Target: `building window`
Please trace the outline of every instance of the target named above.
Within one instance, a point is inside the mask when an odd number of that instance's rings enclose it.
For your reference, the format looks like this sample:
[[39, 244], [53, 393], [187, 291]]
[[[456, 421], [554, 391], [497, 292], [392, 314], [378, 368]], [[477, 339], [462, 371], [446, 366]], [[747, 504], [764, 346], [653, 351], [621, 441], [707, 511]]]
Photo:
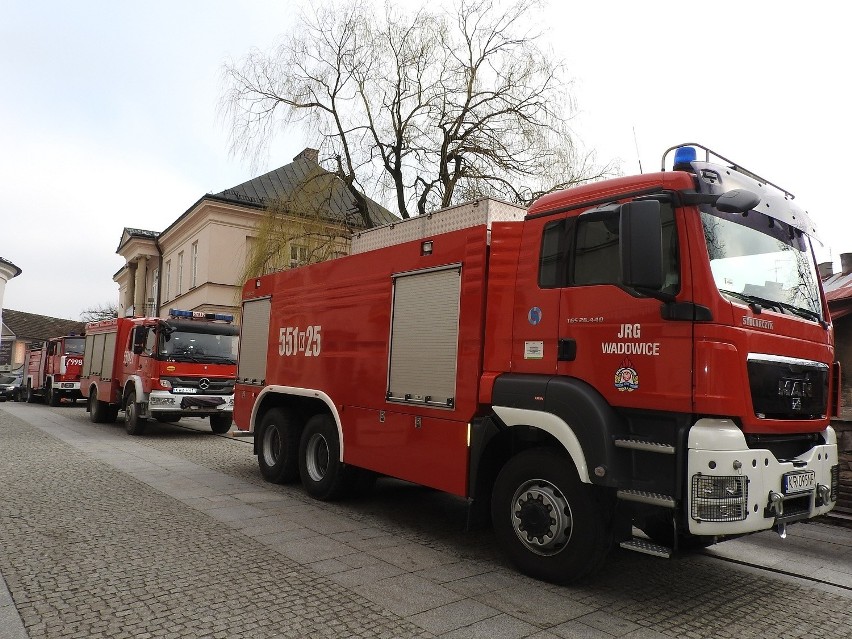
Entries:
[[190, 288], [197, 287], [198, 256], [198, 241], [194, 241], [191, 246], [191, 279]]
[[306, 264], [308, 259], [308, 251], [306, 246], [294, 245], [290, 245], [290, 268], [292, 268]]
[[169, 301], [171, 298], [171, 290], [170, 286], [171, 274], [171, 262], [172, 261], [168, 260], [165, 265], [165, 297], [164, 301]]
[[183, 291], [182, 289], [183, 281], [183, 259], [184, 255], [183, 251], [178, 253], [177, 276], [176, 294], [181, 295]]

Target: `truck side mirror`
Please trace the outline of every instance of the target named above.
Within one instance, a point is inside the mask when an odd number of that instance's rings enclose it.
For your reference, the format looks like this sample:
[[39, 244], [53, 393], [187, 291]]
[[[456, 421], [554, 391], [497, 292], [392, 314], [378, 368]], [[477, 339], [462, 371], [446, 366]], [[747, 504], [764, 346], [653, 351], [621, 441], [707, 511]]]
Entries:
[[138, 355], [144, 352], [147, 339], [147, 327], [138, 326], [133, 329], [133, 336], [132, 349], [134, 354]]
[[620, 251], [622, 283], [628, 287], [658, 291], [663, 287], [663, 266], [661, 206], [658, 200], [641, 200], [626, 203], [620, 207]]
[[744, 213], [757, 207], [761, 200], [759, 196], [752, 192], [744, 189], [734, 189], [719, 196], [716, 202], [715, 206], [719, 211], [733, 213]]

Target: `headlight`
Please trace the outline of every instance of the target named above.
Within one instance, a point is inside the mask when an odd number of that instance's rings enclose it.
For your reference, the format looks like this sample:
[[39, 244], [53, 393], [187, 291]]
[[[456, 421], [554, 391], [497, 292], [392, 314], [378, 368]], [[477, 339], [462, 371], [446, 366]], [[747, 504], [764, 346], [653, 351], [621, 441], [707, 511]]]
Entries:
[[748, 487], [747, 478], [743, 476], [721, 476], [693, 475], [691, 483], [691, 517], [697, 521], [741, 521], [747, 518]]

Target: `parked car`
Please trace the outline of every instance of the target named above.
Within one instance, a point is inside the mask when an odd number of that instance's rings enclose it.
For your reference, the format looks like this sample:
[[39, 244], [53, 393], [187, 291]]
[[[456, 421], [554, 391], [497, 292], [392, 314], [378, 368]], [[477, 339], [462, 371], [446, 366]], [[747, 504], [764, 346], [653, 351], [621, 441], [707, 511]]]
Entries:
[[5, 401], [8, 399], [12, 401], [19, 401], [21, 396], [21, 392], [22, 374], [0, 374], [0, 402]]

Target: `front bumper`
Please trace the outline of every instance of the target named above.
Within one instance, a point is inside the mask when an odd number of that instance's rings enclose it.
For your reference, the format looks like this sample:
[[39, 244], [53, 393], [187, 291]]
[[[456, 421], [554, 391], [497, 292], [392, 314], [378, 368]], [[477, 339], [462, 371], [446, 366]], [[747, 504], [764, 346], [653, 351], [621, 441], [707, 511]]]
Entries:
[[829, 426], [823, 433], [825, 444], [819, 445], [791, 460], [778, 460], [769, 449], [749, 449], [742, 431], [729, 419], [701, 419], [691, 428], [688, 440], [686, 497], [687, 501], [685, 512], [690, 534], [711, 536], [736, 535], [769, 529], [778, 524], [810, 518], [827, 513], [833, 508], [837, 496], [838, 455], [835, 431]]
[[148, 413], [152, 416], [157, 413], [180, 414], [186, 416], [196, 415], [201, 416], [207, 416], [225, 412], [233, 412], [234, 404], [234, 394], [228, 395], [173, 394], [168, 391], [158, 391], [150, 392], [148, 399]]

